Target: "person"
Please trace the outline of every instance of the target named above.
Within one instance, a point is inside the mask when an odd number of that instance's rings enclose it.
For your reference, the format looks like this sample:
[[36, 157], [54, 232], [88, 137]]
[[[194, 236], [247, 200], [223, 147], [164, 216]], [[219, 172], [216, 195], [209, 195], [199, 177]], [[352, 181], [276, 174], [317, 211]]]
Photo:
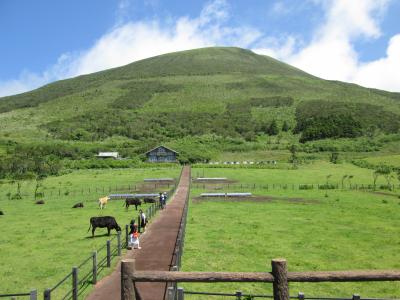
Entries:
[[146, 216], [142, 210], [139, 210], [140, 222], [140, 226], [143, 230], [141, 231], [143, 232], [145, 231], [146, 223], [147, 225], [147, 220]]
[[133, 234], [133, 233], [135, 229], [135, 225], [136, 227], [135, 223], [135, 219], [132, 219], [130, 223], [130, 228], [129, 235]]
[[163, 209], [164, 208], [163, 203], [164, 203], [163, 200], [163, 194], [161, 191], [159, 194], [159, 204], [161, 209]]
[[134, 230], [130, 235], [130, 239], [129, 246], [133, 249], [141, 249], [139, 239], [140, 234], [139, 233], [137, 229], [137, 225], [136, 224], [133, 226]]
[[167, 198], [167, 194], [165, 191], [163, 194], [163, 206], [167, 205], [166, 204]]

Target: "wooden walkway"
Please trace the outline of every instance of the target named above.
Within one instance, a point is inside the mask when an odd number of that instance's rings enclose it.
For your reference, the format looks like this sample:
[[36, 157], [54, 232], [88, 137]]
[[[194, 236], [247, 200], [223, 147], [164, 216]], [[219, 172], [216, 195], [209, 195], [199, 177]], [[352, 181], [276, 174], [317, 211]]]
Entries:
[[[174, 196], [169, 202], [164, 210], [160, 211], [159, 215], [148, 227], [145, 234], [141, 235], [140, 244], [142, 249], [129, 250], [123, 258], [136, 258], [136, 270], [147, 271], [153, 270], [165, 271], [169, 270], [178, 233], [180, 223], [186, 198], [189, 191], [190, 177], [190, 167], [186, 166], [182, 171], [182, 175]], [[120, 289], [121, 285], [120, 264], [118, 264], [117, 269], [110, 275], [104, 278], [96, 284], [95, 288], [92, 292], [86, 299], [89, 300], [107, 300], [120, 299]], [[165, 287], [165, 283], [136, 283], [141, 300], [160, 300], [164, 299]]]

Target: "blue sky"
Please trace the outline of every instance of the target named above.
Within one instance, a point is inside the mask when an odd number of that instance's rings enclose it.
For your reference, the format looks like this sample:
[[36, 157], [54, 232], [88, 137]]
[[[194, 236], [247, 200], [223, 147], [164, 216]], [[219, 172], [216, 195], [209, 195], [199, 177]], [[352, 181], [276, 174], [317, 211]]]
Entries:
[[71, 0], [67, 1], [41, 0], [37, 1], [17, 0], [0, 0], [0, 96], [18, 93], [32, 89], [53, 81], [122, 65], [151, 56], [174, 51], [217, 45], [246, 47], [260, 54], [269, 55], [298, 67], [319, 77], [357, 83], [369, 87], [400, 91], [400, 0], [250, 0], [172, 1], [150, 0]]

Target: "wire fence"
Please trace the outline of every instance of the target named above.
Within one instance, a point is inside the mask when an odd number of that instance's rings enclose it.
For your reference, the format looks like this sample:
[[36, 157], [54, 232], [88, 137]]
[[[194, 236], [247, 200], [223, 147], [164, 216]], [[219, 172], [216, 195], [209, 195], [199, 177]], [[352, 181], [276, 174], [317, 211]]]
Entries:
[[[97, 283], [98, 276], [105, 270], [111, 267], [112, 260], [116, 257], [122, 256], [122, 249], [128, 248], [129, 232], [129, 225], [125, 225], [125, 239], [122, 240], [120, 232], [95, 251], [88, 257], [76, 266], [72, 267], [71, 271], [67, 274], [52, 287], [44, 290], [43, 297], [44, 300], [59, 299], [63, 300], [70, 299], [76, 300], [85, 293], [89, 286]], [[68, 194], [72, 193], [92, 194], [98, 192], [127, 191], [125, 190], [138, 191], [138, 186], [135, 185], [129, 186], [99, 187], [76, 190], [68, 190]], [[38, 293], [36, 289], [29, 292], [8, 294], [0, 294], [0, 298], [6, 298], [17, 299], [17, 297], [24, 297], [25, 299], [34, 300], [38, 300]], [[149, 221], [156, 216], [157, 211], [161, 209], [161, 204], [157, 199], [146, 209], [145, 213]], [[174, 193], [176, 189], [176, 184], [162, 184], [152, 183], [151, 186], [155, 188], [168, 188], [168, 195], [171, 196], [165, 200], [168, 201]], [[60, 189], [55, 194], [61, 195], [64, 192]], [[139, 232], [142, 225], [139, 218], [138, 226]], [[150, 185], [146, 183], [147, 188]], [[53, 194], [50, 191], [50, 196]]]
[[83, 188], [68, 188], [64, 187], [60, 188], [47, 188], [41, 189], [35, 193], [34, 189], [30, 190], [23, 190], [18, 194], [15, 186], [14, 191], [10, 191], [2, 196], [10, 199], [18, 195], [23, 198], [31, 197], [37, 199], [47, 199], [56, 197], [73, 196], [89, 196], [96, 197], [99, 195], [104, 195], [112, 193], [125, 192], [142, 192], [158, 190], [167, 190], [174, 189], [176, 185], [174, 182], [146, 182], [142, 183], [129, 185], [117, 185], [95, 186], [91, 186]]
[[[44, 292], [44, 300], [59, 299], [65, 300], [68, 299], [77, 300], [85, 291], [89, 286], [97, 283], [98, 275], [102, 273], [106, 268], [110, 268], [113, 258], [121, 256], [122, 249], [128, 247], [129, 233], [129, 225], [125, 225], [125, 239], [121, 240], [121, 232], [119, 232], [111, 239], [106, 241], [106, 244], [94, 251], [91, 256], [82, 261], [80, 264], [72, 268], [72, 271], [51, 288], [46, 289]], [[150, 220], [156, 216], [157, 211], [161, 209], [161, 204], [157, 200], [147, 208], [145, 212], [148, 220]], [[171, 195], [175, 192], [176, 187], [174, 184], [168, 194]], [[138, 229], [140, 232], [142, 225], [138, 217]]]
[[297, 190], [357, 190], [380, 191], [395, 191], [400, 189], [400, 184], [398, 185], [393, 184], [389, 185], [358, 184], [353, 184], [345, 185], [338, 183], [312, 184], [285, 184], [275, 183], [269, 184], [247, 183], [215, 183], [210, 182], [206, 183], [192, 183], [192, 189], [215, 190], [219, 190], [223, 189], [232, 190]]
[[[195, 291], [187, 291], [183, 288], [179, 287], [173, 300], [180, 300], [209, 299], [211, 295], [211, 299], [220, 300], [228, 299], [233, 300], [243, 300], [266, 299], [274, 299], [274, 295], [254, 294], [243, 293], [240, 291], [233, 293], [203, 292]], [[396, 298], [372, 298], [362, 297], [358, 294], [354, 294], [350, 297], [346, 298], [334, 297], [307, 297], [303, 292], [299, 292], [297, 296], [289, 296], [290, 299], [307, 300], [399, 300]]]

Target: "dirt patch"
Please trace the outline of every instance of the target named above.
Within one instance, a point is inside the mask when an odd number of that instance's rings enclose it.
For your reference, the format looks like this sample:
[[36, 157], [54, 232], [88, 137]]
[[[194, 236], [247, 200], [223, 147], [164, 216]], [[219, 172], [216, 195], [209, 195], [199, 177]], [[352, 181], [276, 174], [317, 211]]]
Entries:
[[320, 202], [319, 200], [299, 198], [278, 197], [274, 196], [252, 196], [250, 197], [198, 197], [192, 198], [192, 203], [209, 202], [256, 202], [254, 203], [267, 202], [280, 201], [285, 202], [301, 204], [319, 204]]
[[396, 194], [393, 194], [388, 192], [372, 191], [367, 192], [373, 194], [378, 195], [389, 196], [391, 197], [400, 198], [400, 195]]

